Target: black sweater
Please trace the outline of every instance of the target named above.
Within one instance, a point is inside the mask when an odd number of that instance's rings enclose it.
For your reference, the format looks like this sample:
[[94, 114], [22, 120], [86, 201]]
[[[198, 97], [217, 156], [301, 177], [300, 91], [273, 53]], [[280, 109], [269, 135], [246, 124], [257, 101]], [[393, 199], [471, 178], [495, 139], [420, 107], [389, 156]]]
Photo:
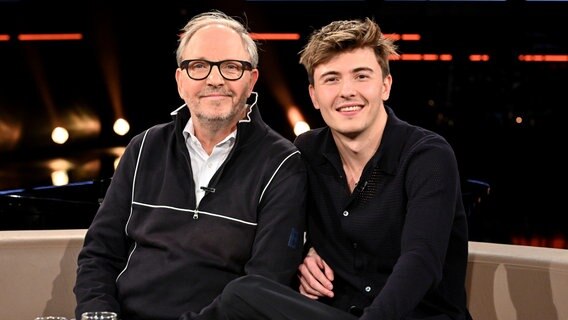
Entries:
[[211, 179], [208, 192], [197, 207], [190, 158], [182, 132], [190, 116], [188, 107], [183, 106], [172, 113], [174, 120], [169, 123], [155, 126], [133, 138], [125, 150], [102, 204], [87, 233], [84, 246], [79, 256], [75, 292], [78, 304], [76, 310], [77, 320], [84, 311], [113, 311], [119, 313], [120, 320], [143, 319], [191, 319], [199, 314], [208, 319], [215, 319], [217, 297], [229, 281], [246, 274], [260, 274], [288, 285], [294, 277], [301, 258], [305, 213], [306, 172], [298, 151], [291, 142], [270, 129], [262, 120], [257, 107], [253, 105], [247, 117], [238, 124], [236, 142], [227, 159]]

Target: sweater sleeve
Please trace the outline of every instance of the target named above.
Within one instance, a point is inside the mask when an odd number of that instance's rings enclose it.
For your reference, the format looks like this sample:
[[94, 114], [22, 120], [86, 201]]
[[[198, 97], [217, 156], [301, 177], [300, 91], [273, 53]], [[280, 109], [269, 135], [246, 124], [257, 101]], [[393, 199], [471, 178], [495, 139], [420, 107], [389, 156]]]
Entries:
[[120, 309], [116, 294], [116, 281], [120, 273], [126, 267], [129, 249], [129, 242], [125, 230], [126, 223], [130, 212], [134, 165], [136, 161], [137, 151], [136, 143], [132, 142], [126, 148], [99, 209], [92, 222], [87, 232], [82, 250], [79, 252], [77, 275], [74, 291], [77, 301], [77, 305], [75, 310], [76, 318], [80, 319], [82, 313], [89, 311], [111, 311], [120, 314]]
[[401, 319], [410, 314], [423, 299], [427, 292], [432, 288], [436, 287], [441, 280], [457, 204], [461, 199], [457, 163], [453, 152], [448, 144], [444, 140], [431, 138], [423, 141], [413, 149], [403, 165], [405, 172], [405, 191], [408, 199], [406, 216], [402, 232], [401, 247], [401, 254], [394, 267], [384, 287], [365, 311], [361, 319]]
[[299, 152], [295, 152], [283, 161], [266, 187], [260, 200], [258, 218], [258, 227], [252, 250], [252, 257], [247, 263], [245, 267], [246, 274], [257, 274], [265, 276], [283, 284], [289, 285], [296, 274], [298, 266], [302, 259], [303, 241], [305, 225], [305, 205], [307, 182], [306, 170]]

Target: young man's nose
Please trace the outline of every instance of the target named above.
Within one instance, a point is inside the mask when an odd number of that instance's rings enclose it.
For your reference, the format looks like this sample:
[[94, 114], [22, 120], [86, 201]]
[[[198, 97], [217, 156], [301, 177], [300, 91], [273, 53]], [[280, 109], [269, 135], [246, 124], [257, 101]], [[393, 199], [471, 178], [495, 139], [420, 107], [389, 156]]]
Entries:
[[341, 87], [340, 95], [345, 97], [354, 96], [356, 91], [353, 82], [349, 80], [347, 80], [342, 82]]

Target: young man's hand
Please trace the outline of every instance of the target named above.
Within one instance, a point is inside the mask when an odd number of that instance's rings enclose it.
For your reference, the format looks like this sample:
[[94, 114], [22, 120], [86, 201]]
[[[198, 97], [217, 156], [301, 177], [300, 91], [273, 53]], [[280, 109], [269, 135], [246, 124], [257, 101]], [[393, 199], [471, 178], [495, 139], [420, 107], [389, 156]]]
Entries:
[[314, 300], [325, 296], [330, 298], [334, 296], [333, 289], [334, 272], [327, 264], [317, 253], [313, 247], [309, 249], [308, 253], [304, 259], [302, 264], [298, 267], [300, 284], [299, 289], [300, 293]]

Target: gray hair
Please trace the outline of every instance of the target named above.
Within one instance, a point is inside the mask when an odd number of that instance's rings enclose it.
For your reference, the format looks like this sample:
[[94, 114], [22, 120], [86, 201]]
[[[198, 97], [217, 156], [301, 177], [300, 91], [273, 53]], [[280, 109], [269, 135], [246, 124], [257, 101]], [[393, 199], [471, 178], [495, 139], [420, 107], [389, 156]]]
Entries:
[[225, 26], [230, 28], [237, 32], [241, 37], [244, 45], [249, 54], [253, 68], [257, 67], [259, 58], [258, 55], [257, 46], [254, 40], [253, 40], [244, 24], [222, 12], [214, 10], [209, 12], [202, 13], [195, 16], [189, 21], [181, 31], [182, 33], [179, 39], [179, 44], [176, 53], [176, 58], [178, 67], [182, 61], [182, 54], [187, 44], [193, 35], [200, 29], [206, 26], [215, 25], [215, 24]]

